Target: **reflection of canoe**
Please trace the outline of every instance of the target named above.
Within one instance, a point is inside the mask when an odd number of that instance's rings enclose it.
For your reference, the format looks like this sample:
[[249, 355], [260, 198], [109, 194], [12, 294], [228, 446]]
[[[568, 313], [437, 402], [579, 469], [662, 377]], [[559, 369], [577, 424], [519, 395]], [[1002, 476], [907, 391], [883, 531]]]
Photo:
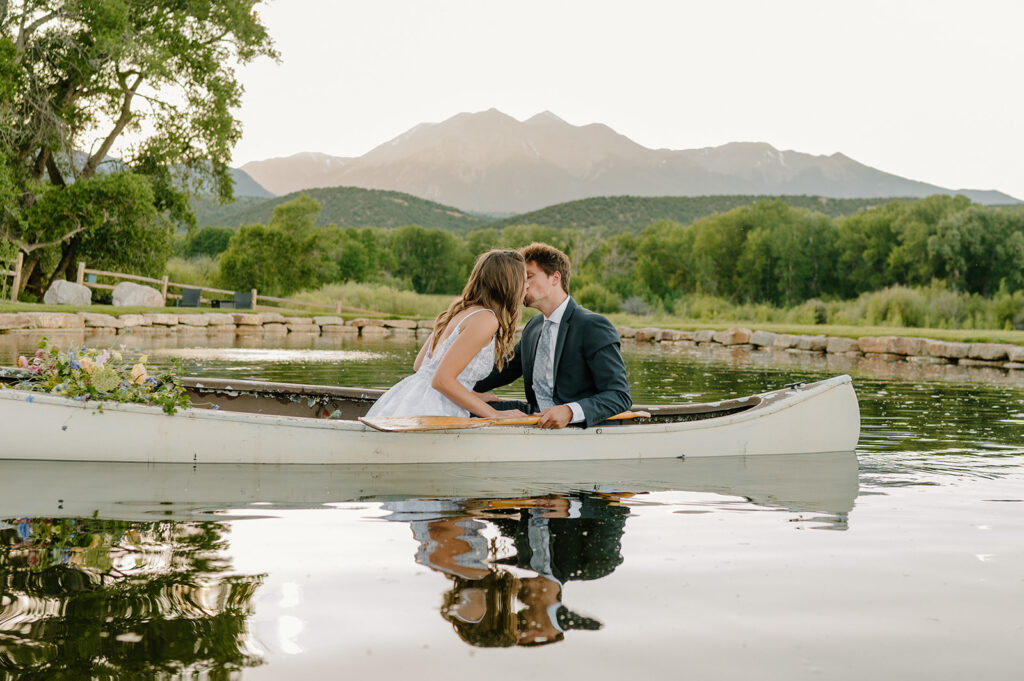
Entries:
[[691, 459], [652, 459], [640, 461], [375, 465], [256, 465], [246, 464], [185, 466], [169, 464], [15, 461], [0, 461], [0, 518], [33, 517], [98, 517], [128, 519], [195, 518], [222, 509], [246, 509], [258, 512], [264, 503], [279, 507], [311, 508], [334, 502], [430, 498], [495, 499], [589, 492], [651, 492], [677, 490], [713, 493], [747, 498], [760, 505], [799, 511], [845, 513], [851, 509], [858, 491], [858, 464], [854, 452]]
[[[51, 460], [291, 464], [473, 462], [665, 458], [846, 451], [854, 449], [859, 435], [859, 409], [849, 376], [840, 377], [738, 399], [702, 404], [642, 407], [653, 414], [650, 419], [585, 429], [543, 430], [530, 427], [490, 427], [471, 430], [400, 433], [378, 433], [355, 420], [378, 395], [379, 391], [211, 379], [190, 379], [188, 383], [196, 407], [170, 417], [148, 405], [107, 403], [77, 402], [63, 397], [13, 390], [0, 390], [0, 423], [4, 423], [0, 458]], [[317, 418], [336, 412], [340, 419]]]

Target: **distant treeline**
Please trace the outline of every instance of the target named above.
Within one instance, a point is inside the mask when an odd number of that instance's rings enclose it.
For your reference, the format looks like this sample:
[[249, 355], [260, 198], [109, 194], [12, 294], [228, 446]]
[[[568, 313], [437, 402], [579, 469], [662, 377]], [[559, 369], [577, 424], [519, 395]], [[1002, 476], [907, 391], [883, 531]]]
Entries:
[[893, 201], [846, 216], [831, 217], [819, 211], [792, 206], [781, 200], [764, 200], [684, 224], [663, 219], [636, 233], [609, 234], [605, 229], [560, 229], [534, 224], [478, 229], [459, 236], [445, 229], [407, 225], [396, 229], [316, 227], [319, 203], [306, 196], [278, 206], [268, 224], [247, 225], [237, 230], [207, 228], [196, 231], [181, 244], [182, 255], [217, 257], [216, 281], [233, 289], [257, 288], [271, 294], [285, 294], [343, 281], [384, 283], [425, 293], [457, 294], [477, 254], [496, 247], [518, 248], [533, 241], [546, 241], [566, 251], [574, 261], [573, 292], [583, 304], [601, 311], [657, 309], [672, 311], [685, 296], [704, 295], [738, 304], [750, 302], [791, 308], [811, 299], [841, 300], [896, 286], [929, 287], [985, 297], [1024, 290], [1024, 208], [982, 207], [963, 197], [937, 196], [924, 199]]

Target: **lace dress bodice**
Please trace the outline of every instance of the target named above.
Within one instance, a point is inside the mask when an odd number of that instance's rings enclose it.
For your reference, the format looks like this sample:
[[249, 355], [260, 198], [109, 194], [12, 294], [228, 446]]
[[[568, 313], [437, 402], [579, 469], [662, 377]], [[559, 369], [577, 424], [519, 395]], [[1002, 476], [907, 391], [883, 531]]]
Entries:
[[[377, 400], [368, 412], [366, 416], [470, 416], [468, 410], [458, 406], [431, 385], [435, 373], [443, 358], [462, 330], [462, 325], [470, 316], [484, 310], [478, 310], [464, 317], [456, 328], [431, 352], [426, 355], [416, 373], [403, 379]], [[494, 365], [495, 353], [495, 343], [493, 337], [469, 362], [456, 379], [471, 392], [477, 382], [490, 374]]]

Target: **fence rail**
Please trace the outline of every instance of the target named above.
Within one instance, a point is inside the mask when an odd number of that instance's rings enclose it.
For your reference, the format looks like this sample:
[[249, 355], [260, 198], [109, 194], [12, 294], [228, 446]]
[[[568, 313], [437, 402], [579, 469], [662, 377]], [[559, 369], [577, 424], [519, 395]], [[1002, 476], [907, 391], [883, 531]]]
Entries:
[[[235, 297], [239, 292], [218, 288], [173, 282], [165, 275], [162, 279], [86, 268], [85, 262], [79, 261], [76, 279], [78, 284], [97, 289], [113, 290], [116, 286], [97, 282], [96, 277], [104, 277], [148, 283], [159, 285], [164, 305], [167, 304], [168, 299], [177, 300], [182, 298], [181, 293], [173, 293], [168, 290], [175, 287], [180, 291], [187, 289], [200, 289], [200, 303], [209, 303], [220, 302], [204, 297], [205, 292]], [[259, 304], [260, 300], [295, 306], [301, 306], [329, 310], [337, 314], [348, 312], [379, 315], [384, 313], [355, 307], [345, 306], [339, 301], [333, 304], [319, 303], [262, 295], [255, 288], [250, 290], [252, 309], [274, 310], [279, 308]]]
[[[6, 284], [6, 277], [13, 277], [11, 289], [10, 298], [12, 302], [17, 302], [19, 292], [21, 283], [24, 253], [18, 252], [13, 270], [0, 269], [0, 277], [3, 277], [3, 283]], [[0, 286], [1, 291], [4, 287]]]

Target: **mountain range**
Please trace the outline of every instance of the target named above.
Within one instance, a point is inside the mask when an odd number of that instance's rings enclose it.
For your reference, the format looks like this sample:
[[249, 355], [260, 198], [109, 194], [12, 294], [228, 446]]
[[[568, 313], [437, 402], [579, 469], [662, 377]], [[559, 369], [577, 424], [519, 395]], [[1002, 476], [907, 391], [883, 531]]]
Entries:
[[240, 169], [271, 193], [279, 195], [309, 188], [345, 186], [398, 191], [466, 211], [493, 214], [516, 214], [571, 200], [604, 196], [811, 195], [836, 198], [922, 197], [934, 194], [963, 194], [981, 205], [1020, 203], [1016, 198], [997, 191], [963, 189], [953, 190], [891, 174], [868, 166], [839, 153], [823, 156], [781, 150], [762, 142], [735, 142], [720, 146], [685, 150], [649, 149], [601, 124], [574, 126], [547, 111], [521, 121], [492, 108], [480, 113], [461, 113], [439, 123], [423, 123], [358, 157], [339, 157], [313, 152], [247, 163]]

